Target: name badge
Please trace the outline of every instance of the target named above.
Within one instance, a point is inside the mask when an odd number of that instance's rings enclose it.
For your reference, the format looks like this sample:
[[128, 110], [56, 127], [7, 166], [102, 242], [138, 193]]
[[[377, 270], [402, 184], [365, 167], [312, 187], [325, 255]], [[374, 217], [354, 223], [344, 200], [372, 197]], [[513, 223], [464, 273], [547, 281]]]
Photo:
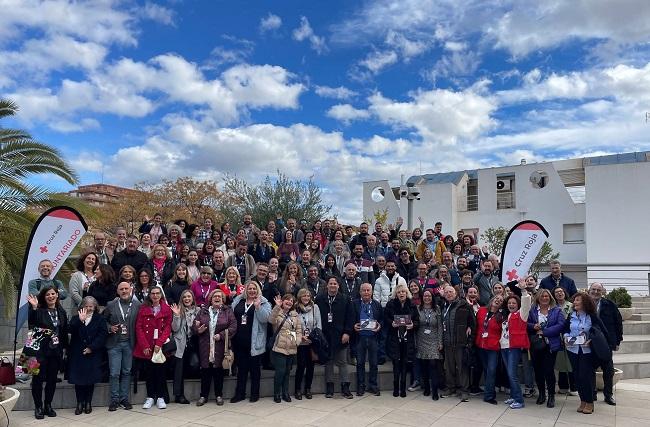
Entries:
[[487, 332], [483, 332], [485, 333], [482, 333], [481, 337], [483, 338], [487, 338], [488, 337], [488, 333]]
[[53, 346], [57, 346], [59, 343], [59, 337], [57, 336], [52, 336], [51, 341], [51, 342]]
[[158, 329], [154, 329], [153, 335], [153, 339], [156, 340], [158, 339], [159, 335], [159, 333]]
[[127, 333], [127, 326], [123, 324], [121, 325], [120, 326], [120, 330], [122, 335], [126, 335]]
[[429, 334], [431, 333], [431, 330], [429, 329], [424, 329], [424, 334], [428, 335]]
[[245, 314], [243, 317], [242, 315], [241, 321], [241, 325], [246, 325], [247, 323], [247, 317]]
[[292, 338], [292, 339], [295, 343], [297, 336], [295, 331], [291, 331], [290, 334]]
[[328, 323], [334, 322], [333, 321], [333, 315], [330, 311], [328, 314], [327, 321], [328, 319]]

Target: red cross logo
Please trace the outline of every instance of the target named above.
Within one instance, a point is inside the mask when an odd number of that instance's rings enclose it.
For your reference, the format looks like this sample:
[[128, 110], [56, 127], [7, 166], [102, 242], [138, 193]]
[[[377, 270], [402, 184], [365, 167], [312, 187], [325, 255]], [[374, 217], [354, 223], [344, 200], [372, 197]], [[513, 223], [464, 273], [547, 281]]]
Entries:
[[508, 281], [512, 281], [518, 279], [517, 271], [516, 269], [512, 269], [511, 271], [506, 272], [506, 273], [508, 280]]
[[49, 252], [48, 251], [48, 250], [47, 246], [41, 246], [40, 248], [40, 252], [43, 253]]

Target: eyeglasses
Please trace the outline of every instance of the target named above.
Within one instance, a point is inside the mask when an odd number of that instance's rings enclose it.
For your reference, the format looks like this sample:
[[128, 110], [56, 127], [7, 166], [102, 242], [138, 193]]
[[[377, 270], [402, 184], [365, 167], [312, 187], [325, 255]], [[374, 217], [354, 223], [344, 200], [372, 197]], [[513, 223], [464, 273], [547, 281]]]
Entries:
[[211, 275], [211, 273], [207, 272], [203, 272], [200, 274], [205, 275]]

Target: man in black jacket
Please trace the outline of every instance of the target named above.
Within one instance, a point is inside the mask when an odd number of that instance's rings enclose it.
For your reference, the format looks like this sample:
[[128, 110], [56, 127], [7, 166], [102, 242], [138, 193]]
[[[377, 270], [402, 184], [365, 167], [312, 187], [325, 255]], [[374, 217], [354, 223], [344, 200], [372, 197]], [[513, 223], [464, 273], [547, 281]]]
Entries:
[[335, 363], [338, 367], [339, 377], [341, 381], [341, 391], [343, 396], [348, 399], [353, 398], [350, 388], [349, 374], [347, 360], [347, 352], [353, 327], [353, 311], [351, 301], [344, 295], [339, 292], [339, 283], [337, 277], [331, 277], [327, 283], [327, 292], [317, 296], [315, 301], [320, 310], [322, 321], [322, 330], [329, 344], [330, 359], [325, 366], [326, 398], [332, 398], [334, 394], [334, 385], [333, 380]]
[[[615, 303], [607, 299], [602, 297], [605, 293], [604, 287], [601, 283], [595, 282], [590, 285], [589, 294], [595, 302], [598, 314], [604, 325], [607, 330], [607, 336], [610, 347], [613, 351], [617, 351], [623, 338], [623, 334], [622, 317]], [[613, 394], [613, 379], [614, 373], [613, 360], [609, 359], [601, 364], [603, 376], [605, 402], [610, 405], [615, 406], [616, 404]], [[596, 400], [597, 392], [598, 391], [594, 390], [594, 400]], [[594, 386], [595, 384], [595, 371], [594, 373]], [[594, 366], [594, 371], [598, 367]]]
[[126, 249], [115, 254], [111, 262], [111, 266], [117, 275], [124, 265], [131, 265], [137, 272], [144, 267], [148, 260], [147, 256], [142, 252], [138, 250], [139, 241], [137, 237], [133, 235], [127, 237], [126, 245]]

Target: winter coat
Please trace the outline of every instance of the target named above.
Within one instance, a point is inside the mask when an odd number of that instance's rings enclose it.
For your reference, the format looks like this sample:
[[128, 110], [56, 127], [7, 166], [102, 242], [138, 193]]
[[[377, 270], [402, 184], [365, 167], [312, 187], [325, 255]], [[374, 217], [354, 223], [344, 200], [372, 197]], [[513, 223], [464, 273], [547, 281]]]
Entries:
[[[69, 383], [79, 385], [91, 385], [102, 381], [102, 371], [101, 367], [102, 363], [106, 340], [108, 333], [105, 321], [102, 315], [96, 312], [92, 316], [88, 325], [80, 321], [78, 314], [72, 318], [70, 322], [69, 328], [71, 336], [68, 354], [68, 368], [67, 370]], [[82, 351], [86, 348], [90, 348], [91, 353], [84, 355]]]
[[[456, 299], [449, 304], [445, 302], [442, 308], [443, 318], [443, 329], [444, 345], [458, 346], [459, 347], [473, 344], [476, 331], [476, 320], [473, 309], [464, 299]], [[470, 335], [467, 334], [467, 328], [470, 328]]]
[[320, 311], [321, 317], [322, 331], [326, 338], [329, 345], [330, 360], [338, 350], [347, 345], [342, 344], [341, 339], [343, 334], [347, 334], [351, 336], [353, 329], [353, 313], [351, 301], [343, 294], [337, 293], [331, 305], [332, 318], [332, 322], [328, 322], [328, 313], [330, 313], [329, 297], [328, 292], [317, 296], [315, 302]]
[[132, 253], [127, 252], [127, 250], [124, 250], [117, 253], [113, 258], [111, 262], [111, 265], [117, 275], [123, 266], [128, 265], [132, 266], [136, 271], [138, 271], [143, 268], [148, 261], [147, 255], [142, 252], [138, 250]]
[[[170, 307], [165, 302], [160, 301], [160, 312], [155, 317], [152, 306], [142, 304], [138, 313], [135, 326], [136, 343], [133, 352], [133, 357], [137, 358], [150, 360], [153, 355], [153, 350], [155, 346], [162, 347], [165, 342], [171, 337], [171, 327], [173, 314]], [[146, 347], [152, 351], [148, 355], [143, 354]], [[154, 331], [158, 329], [158, 337], [154, 339]]]
[[[233, 310], [230, 306], [223, 305], [215, 326], [215, 334], [220, 334], [220, 341], [215, 341], [214, 350], [214, 366], [221, 367], [225, 350], [225, 331], [228, 330], [229, 338], [232, 348], [232, 343], [231, 338], [237, 333], [237, 324]], [[196, 316], [194, 324], [192, 327], [193, 333], [198, 335], [199, 359], [201, 368], [205, 369], [209, 367], [210, 340], [214, 340], [214, 335], [210, 336], [209, 329], [210, 316], [209, 311], [210, 307], [203, 307]], [[203, 333], [199, 333], [198, 329], [196, 325], [197, 320], [200, 324], [208, 326]]]
[[[564, 317], [560, 308], [556, 306], [550, 308], [547, 317], [547, 323], [543, 331], [543, 336], [548, 339], [550, 351], [555, 352], [559, 351], [562, 347], [560, 335], [564, 327]], [[529, 335], [535, 334], [534, 325], [538, 323], [539, 318], [537, 305], [532, 305], [527, 322]]]
[[[415, 337], [419, 326], [419, 313], [416, 306], [412, 304], [411, 300], [407, 298], [403, 304], [396, 298], [389, 300], [384, 311], [384, 326], [387, 330], [386, 349], [386, 353], [388, 357], [395, 361], [400, 359], [400, 345], [404, 343], [403, 338], [406, 337], [407, 360], [411, 361], [415, 359], [416, 349], [416, 341]], [[413, 329], [408, 330], [402, 326], [394, 327], [392, 323], [396, 315], [409, 315], [413, 324]]]
[[598, 313], [598, 315], [607, 331], [608, 342], [612, 350], [619, 346], [623, 339], [623, 332], [622, 317], [618, 308], [615, 303], [605, 298], [600, 298], [600, 307]]
[[[384, 310], [379, 302], [371, 299], [371, 304], [372, 312], [374, 319], [383, 329], [384, 325]], [[357, 299], [353, 301], [353, 324], [360, 323], [361, 307], [362, 299]], [[375, 334], [381, 334], [380, 330]], [[355, 333], [359, 336], [359, 331]]]
[[571, 297], [577, 293], [577, 288], [573, 279], [570, 278], [561, 273], [559, 284], [557, 284], [551, 274], [541, 280], [539, 285], [539, 289], [546, 289], [552, 292], [554, 288], [558, 286], [562, 287], [567, 295], [567, 299]]
[[406, 280], [402, 277], [396, 272], [391, 281], [387, 276], [385, 271], [383, 271], [375, 283], [373, 293], [373, 299], [380, 302], [381, 306], [385, 307], [391, 296], [393, 290], [396, 286], [401, 284], [405, 286], [407, 285]]
[[[303, 330], [303, 326], [300, 317], [295, 310], [291, 310], [287, 315], [282, 311], [280, 305], [276, 305], [272, 310], [269, 322], [273, 326], [273, 330], [276, 336], [272, 351], [286, 355], [296, 355], [298, 346], [302, 342]], [[282, 325], [281, 330], [277, 331], [280, 325]]]
[[182, 313], [179, 315], [173, 314], [172, 321], [172, 332], [176, 345], [175, 357], [182, 358], [189, 340], [192, 334], [191, 329], [193, 326], [193, 319], [199, 311], [199, 309], [195, 307], [191, 309], [193, 313], [191, 324], [187, 325], [186, 316]]
[[[58, 319], [58, 333], [55, 333], [59, 341], [58, 346], [50, 345], [55, 334], [45, 336], [42, 341], [41, 345], [36, 357], [39, 362], [47, 358], [57, 358], [62, 361], [63, 353], [63, 349], [68, 348], [68, 332], [69, 324], [67, 314], [59, 303], [56, 308]], [[30, 330], [36, 327], [43, 329], [55, 330], [54, 324], [51, 318], [47, 308], [41, 308], [33, 309], [30, 303], [28, 314], [28, 326]]]
[[502, 344], [500, 346], [501, 348], [528, 349], [530, 345], [527, 329], [527, 320], [530, 312], [531, 302], [531, 296], [528, 294], [521, 297], [521, 306], [519, 310], [508, 315], [507, 319], [508, 329], [508, 335], [509, 339], [507, 347]]
[[[500, 347], [499, 342], [501, 337], [503, 317], [499, 311], [491, 314], [486, 327], [485, 322], [489, 312], [488, 307], [481, 307], [476, 315], [476, 339], [475, 343], [477, 347], [486, 350], [498, 351]], [[483, 335], [487, 333], [487, 337]]]
[[[251, 340], [251, 350], [250, 352], [251, 356], [256, 356], [262, 354], [266, 351], [267, 329], [267, 324], [271, 314], [271, 304], [261, 295], [261, 304], [259, 308], [254, 311], [254, 319], [251, 332], [252, 335]], [[240, 301], [245, 300], [244, 294], [236, 296], [232, 304], [233, 309], [238, 305]]]

